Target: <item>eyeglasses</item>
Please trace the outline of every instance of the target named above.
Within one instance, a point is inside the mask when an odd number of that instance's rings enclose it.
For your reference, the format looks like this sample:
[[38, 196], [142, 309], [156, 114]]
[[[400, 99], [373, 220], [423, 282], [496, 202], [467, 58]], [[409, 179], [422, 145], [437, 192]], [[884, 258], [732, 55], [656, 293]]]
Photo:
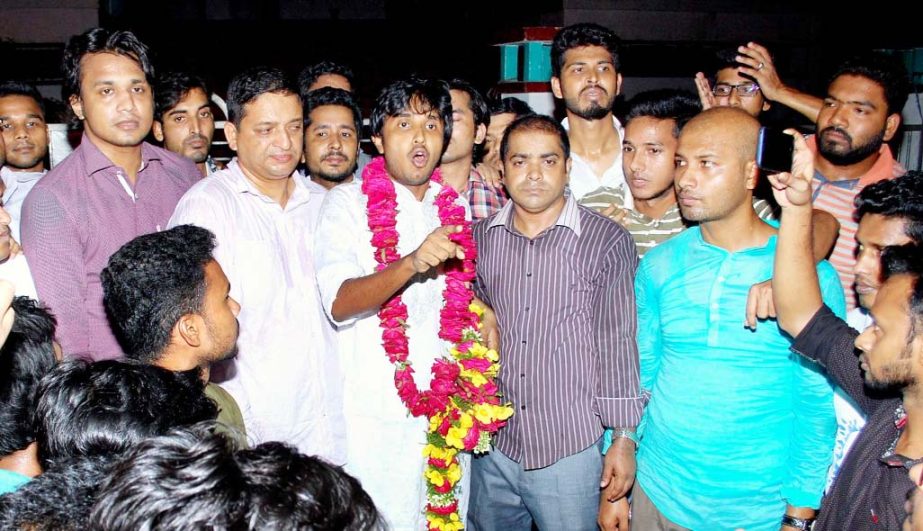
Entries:
[[752, 82], [740, 83], [742, 84], [733, 85], [725, 83], [716, 84], [713, 89], [713, 94], [718, 97], [729, 97], [734, 89], [735, 89], [740, 97], [753, 97], [760, 89], [759, 84]]

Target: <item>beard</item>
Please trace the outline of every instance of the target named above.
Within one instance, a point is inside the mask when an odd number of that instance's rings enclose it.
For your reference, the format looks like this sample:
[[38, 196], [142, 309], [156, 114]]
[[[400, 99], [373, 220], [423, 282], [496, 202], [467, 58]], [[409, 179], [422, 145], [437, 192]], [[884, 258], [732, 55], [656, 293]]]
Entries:
[[[866, 142], [859, 145], [854, 145], [852, 137], [842, 130], [835, 127], [827, 127], [818, 134], [818, 150], [825, 159], [836, 166], [848, 166], [862, 161], [866, 159], [870, 156], [878, 152], [884, 141], [885, 130], [883, 129], [877, 134]], [[835, 144], [829, 143], [824, 140], [824, 134], [828, 132], [836, 132], [844, 136], [848, 143], [848, 148], [844, 151]]]
[[585, 120], [599, 120], [608, 116], [611, 110], [614, 99], [610, 97], [607, 91], [601, 87], [596, 86], [596, 88], [606, 93], [607, 99], [603, 101], [594, 101], [583, 107], [580, 106], [579, 98], [565, 98], [565, 105], [568, 111]]
[[[328, 182], [341, 183], [354, 174], [358, 166], [358, 157], [346, 170], [334, 173], [327, 172], [319, 165], [316, 167], [312, 167], [312, 165], [308, 165], [308, 171], [309, 175]], [[342, 155], [342, 153], [325, 153], [321, 160], [325, 159], [331, 155], [335, 154]]]

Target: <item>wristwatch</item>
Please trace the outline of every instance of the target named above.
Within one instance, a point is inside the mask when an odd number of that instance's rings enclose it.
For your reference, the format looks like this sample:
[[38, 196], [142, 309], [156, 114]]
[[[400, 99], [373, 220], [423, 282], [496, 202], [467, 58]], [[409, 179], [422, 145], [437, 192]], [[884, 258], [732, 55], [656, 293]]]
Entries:
[[786, 514], [782, 517], [781, 526], [787, 526], [804, 531], [812, 531], [814, 526], [815, 520], [814, 518], [809, 518], [805, 519], [792, 516]]

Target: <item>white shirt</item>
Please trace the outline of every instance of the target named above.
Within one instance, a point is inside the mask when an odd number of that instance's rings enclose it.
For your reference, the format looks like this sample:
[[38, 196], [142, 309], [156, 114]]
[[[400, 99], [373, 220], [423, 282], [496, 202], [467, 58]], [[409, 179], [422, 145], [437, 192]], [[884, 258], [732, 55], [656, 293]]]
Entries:
[[38, 298], [37, 293], [27, 260], [24, 254], [20, 253], [0, 264], [0, 279], [9, 281], [14, 285], [15, 291], [15, 296], [25, 296], [37, 300]]
[[323, 313], [314, 280], [314, 239], [322, 195], [310, 192], [302, 175], [296, 173], [294, 189], [285, 208], [255, 189], [234, 159], [226, 169], [198, 182], [181, 199], [169, 223], [169, 227], [189, 223], [210, 229], [216, 236], [217, 244], [214, 254], [230, 281], [232, 297], [240, 303], [238, 353], [227, 380], [220, 380], [222, 370], [213, 370], [213, 380], [231, 393], [241, 408], [248, 434], [254, 443], [277, 440], [293, 444], [306, 454], [319, 455], [336, 464], [343, 464], [345, 456], [341, 375], [337, 355], [335, 331]]
[[26, 196], [37, 183], [39, 179], [47, 173], [47, 171], [37, 172], [14, 172], [8, 167], [4, 166], [0, 171], [0, 175], [6, 187], [2, 199], [3, 207], [9, 214], [11, 218], [10, 229], [13, 237], [17, 242], [21, 241], [20, 236], [20, 222], [22, 205]]
[[[572, 167], [570, 172], [569, 187], [572, 195], [577, 200], [603, 186], [623, 190], [626, 200], [626, 208], [633, 208], [633, 202], [630, 191], [626, 184], [622, 163], [622, 151], [621, 144], [618, 148], [616, 157], [610, 167], [606, 169], [602, 176], [598, 176], [593, 170], [590, 164], [571, 150]], [[624, 128], [618, 119], [613, 114], [612, 118], [613, 123], [619, 134], [620, 139], [624, 140]], [[561, 123], [565, 130], [569, 130], [568, 118], [564, 118]]]
[[[344, 368], [344, 408], [347, 424], [347, 471], [357, 477], [394, 530], [413, 530], [426, 529], [422, 509], [426, 495], [423, 473], [424, 461], [422, 454], [428, 422], [425, 418], [410, 416], [397, 394], [393, 380], [394, 368], [387, 358], [382, 345], [382, 331], [376, 311], [337, 322], [341, 356]], [[328, 192], [321, 213], [317, 241], [316, 265], [318, 284], [328, 316], [341, 285], [347, 280], [373, 274], [376, 264], [368, 225], [366, 196], [361, 192], [361, 183], [354, 182], [337, 186]], [[401, 296], [408, 310], [409, 359], [413, 365], [416, 384], [421, 390], [429, 387], [431, 377], [430, 368], [434, 360], [447, 352], [448, 345], [438, 338], [439, 312], [443, 304], [444, 276], [429, 274], [414, 277]], [[440, 223], [434, 200], [442, 186], [431, 182], [423, 200], [419, 202], [408, 189], [395, 183], [398, 206], [396, 229], [399, 233], [398, 251], [403, 257], [413, 252]], [[468, 482], [467, 458], [464, 456], [460, 515], [466, 515]], [[467, 203], [459, 199], [458, 204], [466, 207]]]

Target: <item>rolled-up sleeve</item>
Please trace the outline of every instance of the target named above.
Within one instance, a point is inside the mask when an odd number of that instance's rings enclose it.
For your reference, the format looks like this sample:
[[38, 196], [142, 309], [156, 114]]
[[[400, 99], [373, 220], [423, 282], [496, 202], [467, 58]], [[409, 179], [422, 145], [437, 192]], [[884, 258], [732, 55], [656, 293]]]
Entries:
[[356, 245], [363, 230], [358, 212], [359, 205], [348, 190], [336, 187], [326, 194], [320, 214], [315, 246], [315, 267], [318, 288], [320, 293], [324, 310], [332, 322], [338, 327], [350, 325], [363, 315], [358, 315], [339, 321], [332, 316], [332, 308], [341, 287], [347, 280], [367, 275], [359, 262]]
[[82, 357], [90, 356], [87, 292], [87, 272], [80, 229], [81, 225], [63, 206], [53, 192], [46, 188], [36, 188], [28, 195], [23, 206], [21, 231], [23, 248], [29, 263], [40, 300], [51, 309], [57, 319], [57, 338], [67, 356]]
[[600, 374], [597, 386], [597, 404], [604, 427], [635, 427], [639, 422], [643, 405], [639, 381], [639, 357], [636, 339], [637, 327], [634, 281], [637, 264], [637, 251], [626, 231], [612, 243], [599, 277], [600, 289], [596, 306], [596, 329], [600, 359]]

